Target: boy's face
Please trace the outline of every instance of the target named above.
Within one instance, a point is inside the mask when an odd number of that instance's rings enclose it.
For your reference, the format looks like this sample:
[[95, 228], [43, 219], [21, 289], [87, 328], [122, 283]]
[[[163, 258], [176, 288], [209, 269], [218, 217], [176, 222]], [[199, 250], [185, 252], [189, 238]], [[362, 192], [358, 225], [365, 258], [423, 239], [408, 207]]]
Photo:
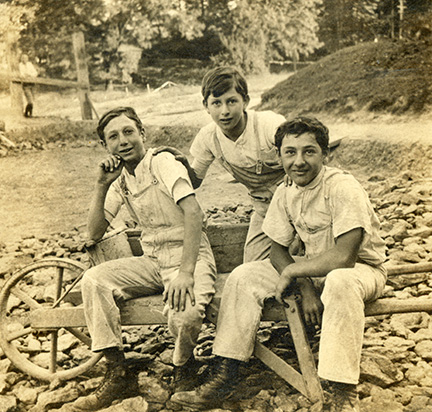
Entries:
[[207, 111], [211, 116], [214, 122], [221, 128], [223, 132], [228, 138], [235, 139], [239, 137], [246, 127], [246, 118], [244, 112], [249, 104], [249, 99], [245, 100], [233, 87], [219, 97], [214, 97], [213, 94], [209, 96], [205, 105]]
[[144, 145], [144, 134], [138, 128], [135, 122], [123, 114], [112, 119], [106, 126], [104, 130], [105, 141], [105, 145], [109, 153], [120, 156], [126, 163], [134, 167], [141, 161], [144, 156], [146, 151]]
[[283, 166], [286, 173], [292, 180], [297, 185], [302, 187], [308, 185], [319, 173], [323, 166], [326, 156], [317, 142], [314, 134], [308, 132], [300, 135], [287, 135], [283, 138], [280, 150], [280, 154]]

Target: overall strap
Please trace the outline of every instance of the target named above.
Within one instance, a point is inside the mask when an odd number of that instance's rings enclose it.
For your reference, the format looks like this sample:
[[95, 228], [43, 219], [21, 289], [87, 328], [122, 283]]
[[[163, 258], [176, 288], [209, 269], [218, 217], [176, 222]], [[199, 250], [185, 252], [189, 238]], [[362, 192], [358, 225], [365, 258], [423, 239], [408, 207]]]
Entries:
[[254, 119], [253, 120], [253, 132], [255, 137], [256, 143], [256, 155], [257, 159], [256, 168], [256, 174], [261, 176], [263, 168], [263, 164], [260, 146], [260, 143], [257, 131], [258, 131], [258, 126], [257, 113], [253, 112]]
[[131, 217], [137, 226], [141, 223], [138, 216], [134, 208], [131, 200], [131, 196], [132, 196], [129, 190], [126, 185], [125, 176], [122, 174], [120, 178], [120, 183], [121, 195], [124, 201], [126, 207]]

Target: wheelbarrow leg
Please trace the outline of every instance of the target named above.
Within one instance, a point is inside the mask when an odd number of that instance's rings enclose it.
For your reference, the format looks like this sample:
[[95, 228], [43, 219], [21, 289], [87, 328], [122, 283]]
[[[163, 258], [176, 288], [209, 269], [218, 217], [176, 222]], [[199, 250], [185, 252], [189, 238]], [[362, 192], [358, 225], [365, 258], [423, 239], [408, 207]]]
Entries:
[[290, 296], [284, 300], [289, 305], [285, 309], [286, 314], [297, 355], [300, 369], [302, 374], [305, 385], [309, 394], [308, 398], [313, 402], [324, 402], [323, 393], [319, 377], [318, 376], [314, 358], [307, 337], [298, 304], [294, 296]]
[[300, 368], [300, 373], [270, 350], [257, 341], [255, 345], [254, 355], [287, 382], [310, 400], [314, 404], [322, 404], [324, 400], [323, 393], [317, 372], [313, 355], [309, 345], [297, 301], [294, 296], [290, 296], [285, 301], [287, 305], [285, 309], [286, 318], [289, 324], [291, 334], [294, 344]]

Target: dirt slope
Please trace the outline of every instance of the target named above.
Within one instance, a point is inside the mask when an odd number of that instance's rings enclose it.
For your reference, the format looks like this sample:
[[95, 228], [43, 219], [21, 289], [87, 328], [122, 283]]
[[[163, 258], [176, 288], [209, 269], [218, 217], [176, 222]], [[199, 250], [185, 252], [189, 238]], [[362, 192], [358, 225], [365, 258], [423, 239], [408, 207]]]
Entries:
[[273, 109], [286, 116], [295, 114], [312, 112], [317, 113], [347, 114], [361, 110], [372, 112], [399, 114], [407, 113], [414, 114], [423, 113], [429, 109], [432, 103], [432, 49], [429, 43], [397, 41], [382, 41], [375, 43], [365, 43], [343, 49], [318, 61], [278, 84], [262, 96], [261, 109]]

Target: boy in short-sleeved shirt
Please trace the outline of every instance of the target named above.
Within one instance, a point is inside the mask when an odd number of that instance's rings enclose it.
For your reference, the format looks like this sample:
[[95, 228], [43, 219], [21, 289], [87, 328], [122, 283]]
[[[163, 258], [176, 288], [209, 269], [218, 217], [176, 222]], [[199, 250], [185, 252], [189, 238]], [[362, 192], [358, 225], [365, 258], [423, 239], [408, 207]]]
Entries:
[[102, 237], [121, 207], [125, 205], [141, 232], [140, 242], [143, 252], [142, 256], [126, 257], [106, 261], [90, 268], [84, 274], [81, 285], [85, 318], [92, 341], [92, 350], [103, 354], [107, 362], [106, 374], [100, 386], [92, 393], [75, 401], [72, 406], [76, 412], [100, 409], [108, 406], [117, 398], [136, 395], [137, 377], [128, 368], [125, 358], [122, 336], [120, 310], [122, 302], [135, 298], [162, 293], [165, 303], [164, 313], [167, 317], [169, 329], [175, 340], [173, 353], [174, 375], [174, 391], [194, 386], [199, 363], [195, 359], [193, 353], [201, 328], [206, 308], [214, 293], [215, 264], [209, 241], [204, 231], [205, 216], [196, 199], [186, 168], [169, 153], [160, 153], [155, 156], [152, 149], [147, 150], [144, 144], [145, 130], [135, 111], [129, 107], [119, 107], [104, 114], [98, 124], [98, 134], [109, 155], [99, 164], [94, 193], [89, 213], [88, 231], [90, 239], [97, 241]]
[[[172, 401], [184, 406], [199, 407], [218, 404], [233, 393], [238, 376], [237, 372], [240, 364], [249, 360], [253, 352], [261, 315], [266, 299], [274, 296], [280, 303], [296, 281], [302, 295], [303, 314], [307, 323], [321, 324], [318, 375], [329, 381], [333, 398], [325, 410], [333, 412], [359, 412], [359, 402], [355, 389], [360, 373], [360, 360], [365, 319], [363, 302], [379, 298], [386, 283], [386, 271], [383, 265], [385, 257], [385, 245], [379, 234], [379, 223], [365, 191], [354, 178], [338, 169], [323, 166], [329, 150], [328, 129], [316, 119], [301, 117], [281, 124], [276, 134], [275, 140], [287, 177], [274, 194], [263, 225], [263, 231], [273, 240], [270, 259], [240, 265], [230, 275], [223, 289], [213, 350], [218, 360], [218, 365], [208, 382], [194, 391], [174, 394]], [[305, 258], [295, 261], [288, 250], [297, 234], [305, 246]], [[317, 288], [310, 278], [321, 280]]]
[[209, 71], [203, 78], [202, 86], [203, 104], [207, 111], [211, 115], [213, 122], [201, 129], [195, 138], [191, 146], [190, 151], [193, 157], [192, 170], [195, 174], [195, 187], [199, 186], [213, 160], [219, 161], [222, 165], [234, 178], [248, 189], [254, 208], [245, 245], [244, 262], [264, 259], [269, 256], [270, 246], [270, 241], [261, 229], [262, 222], [273, 194], [277, 186], [282, 180], [284, 173], [274, 145], [274, 134], [278, 126], [285, 120], [283, 116], [270, 111], [257, 112], [252, 110], [246, 110], [250, 99], [245, 78], [234, 68], [221, 66]]

